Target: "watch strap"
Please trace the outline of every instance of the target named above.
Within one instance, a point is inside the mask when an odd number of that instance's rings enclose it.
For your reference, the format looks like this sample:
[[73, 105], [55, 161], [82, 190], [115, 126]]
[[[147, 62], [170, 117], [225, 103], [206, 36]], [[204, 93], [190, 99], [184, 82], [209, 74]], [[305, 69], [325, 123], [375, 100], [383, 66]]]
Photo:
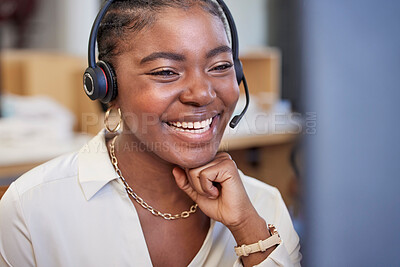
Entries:
[[248, 245], [243, 244], [243, 245], [234, 248], [237, 255], [238, 256], [247, 256], [252, 253], [261, 252], [259, 251], [263, 252], [275, 245], [281, 244], [281, 240], [279, 235], [274, 225], [270, 224], [269, 223], [268, 228], [268, 229], [271, 234], [271, 236], [264, 240], [260, 240], [256, 243], [255, 243]]

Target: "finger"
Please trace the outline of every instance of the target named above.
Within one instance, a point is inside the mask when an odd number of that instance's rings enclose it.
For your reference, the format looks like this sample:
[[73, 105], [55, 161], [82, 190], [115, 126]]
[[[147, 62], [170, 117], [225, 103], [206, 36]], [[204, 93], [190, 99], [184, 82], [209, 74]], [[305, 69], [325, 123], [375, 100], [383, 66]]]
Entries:
[[192, 188], [193, 189], [195, 190], [195, 184], [193, 180], [189, 174], [188, 173], [187, 169], [183, 169], [179, 168], [179, 169], [184, 171], [185, 176], [187, 180], [187, 181]]
[[[207, 172], [207, 175], [200, 175], [201, 172], [214, 166], [218, 165], [222, 162], [227, 161], [232, 161], [230, 155], [224, 152], [219, 152], [212, 161], [204, 165], [197, 168], [191, 169], [185, 169], [186, 174], [188, 181], [193, 189], [200, 195], [207, 197], [211, 199], [216, 199], [219, 195], [219, 191], [217, 187], [212, 182], [218, 177], [212, 177], [212, 172]], [[236, 169], [236, 166], [233, 162], [233, 164]]]
[[236, 163], [228, 153], [224, 152], [219, 152], [215, 158], [218, 159], [219, 162], [223, 162], [231, 165], [232, 167], [233, 168], [237, 170], [237, 166]]
[[215, 179], [215, 177], [210, 176], [215, 174], [211, 173], [208, 175], [203, 172], [200, 172], [199, 177], [200, 184], [203, 190], [208, 196], [208, 197], [212, 199], [216, 199], [217, 198], [219, 194], [219, 190], [215, 186], [213, 183], [213, 182]]
[[207, 175], [200, 175], [203, 171], [209, 169], [214, 166], [218, 165], [221, 167], [219, 164], [224, 161], [232, 161], [230, 156], [228, 153], [220, 152], [216, 156], [212, 161], [200, 167], [193, 169], [185, 169], [189, 182], [192, 185], [193, 189], [197, 191], [200, 195], [205, 196], [211, 199], [216, 199], [219, 195], [219, 191], [213, 182], [217, 177], [212, 177], [213, 173], [208, 170]]
[[228, 159], [224, 159], [219, 162], [219, 164], [211, 166], [207, 168], [202, 170], [199, 174], [199, 176], [201, 180], [206, 178], [212, 183], [223, 183], [228, 180], [232, 178], [239, 177], [239, 176], [236, 165], [232, 160]]
[[215, 159], [227, 159], [231, 160], [232, 159], [230, 155], [231, 154], [229, 154], [226, 152], [218, 152], [216, 156], [215, 155]]
[[198, 197], [198, 194], [193, 188], [190, 184], [186, 175], [185, 171], [178, 167], [175, 167], [172, 172], [176, 182], [179, 188], [185, 192], [192, 200], [196, 202]]
[[193, 170], [185, 169], [187, 179], [192, 186], [193, 189], [198, 193], [203, 196], [209, 197], [210, 196], [203, 188], [198, 174], [200, 173], [198, 172]]

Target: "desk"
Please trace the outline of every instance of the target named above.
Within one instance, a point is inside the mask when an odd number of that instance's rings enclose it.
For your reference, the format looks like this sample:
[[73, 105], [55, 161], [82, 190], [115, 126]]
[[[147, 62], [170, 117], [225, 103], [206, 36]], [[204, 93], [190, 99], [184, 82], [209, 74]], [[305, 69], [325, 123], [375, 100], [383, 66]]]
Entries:
[[81, 134], [74, 134], [72, 138], [59, 142], [53, 143], [45, 140], [41, 143], [17, 142], [2, 143], [0, 147], [0, 185], [6, 185], [19, 176], [29, 170], [49, 160], [62, 154], [71, 152], [80, 149], [87, 141], [91, 139], [91, 135]]
[[297, 203], [298, 193], [298, 181], [290, 159], [290, 157], [299, 135], [286, 133], [284, 134], [270, 134], [251, 136], [228, 137], [224, 139], [221, 146], [228, 152], [236, 163], [239, 169], [246, 174], [278, 188], [287, 206], [290, 207]]
[[260, 147], [276, 145], [295, 141], [297, 135], [289, 133], [283, 133], [281, 134], [271, 134], [243, 136], [231, 136], [223, 138], [221, 144], [221, 148], [228, 151], [244, 149], [256, 147]]

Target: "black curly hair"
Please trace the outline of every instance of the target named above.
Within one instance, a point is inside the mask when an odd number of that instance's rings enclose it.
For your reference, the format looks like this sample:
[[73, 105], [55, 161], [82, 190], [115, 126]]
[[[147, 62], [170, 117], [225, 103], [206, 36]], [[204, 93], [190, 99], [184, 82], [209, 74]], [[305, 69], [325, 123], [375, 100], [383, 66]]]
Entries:
[[224, 15], [218, 4], [211, 0], [116, 0], [111, 5], [108, 10], [99, 27], [97, 36], [98, 48], [98, 56], [99, 60], [108, 61], [111, 65], [113, 62], [113, 57], [121, 53], [121, 41], [126, 40], [128, 32], [133, 33], [138, 32], [151, 25], [157, 20], [157, 13], [166, 8], [177, 8], [186, 10], [195, 6], [199, 6], [212, 15], [220, 18], [226, 29], [226, 23]]

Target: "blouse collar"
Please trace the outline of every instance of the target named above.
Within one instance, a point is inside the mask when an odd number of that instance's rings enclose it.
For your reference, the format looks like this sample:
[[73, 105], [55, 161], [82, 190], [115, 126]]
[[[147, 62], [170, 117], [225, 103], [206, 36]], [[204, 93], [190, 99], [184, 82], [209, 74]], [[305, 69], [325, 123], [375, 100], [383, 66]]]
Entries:
[[101, 130], [97, 135], [81, 148], [78, 154], [78, 181], [80, 184], [86, 199], [89, 200], [105, 185], [109, 182], [119, 178], [110, 160], [105, 140], [105, 131]]

